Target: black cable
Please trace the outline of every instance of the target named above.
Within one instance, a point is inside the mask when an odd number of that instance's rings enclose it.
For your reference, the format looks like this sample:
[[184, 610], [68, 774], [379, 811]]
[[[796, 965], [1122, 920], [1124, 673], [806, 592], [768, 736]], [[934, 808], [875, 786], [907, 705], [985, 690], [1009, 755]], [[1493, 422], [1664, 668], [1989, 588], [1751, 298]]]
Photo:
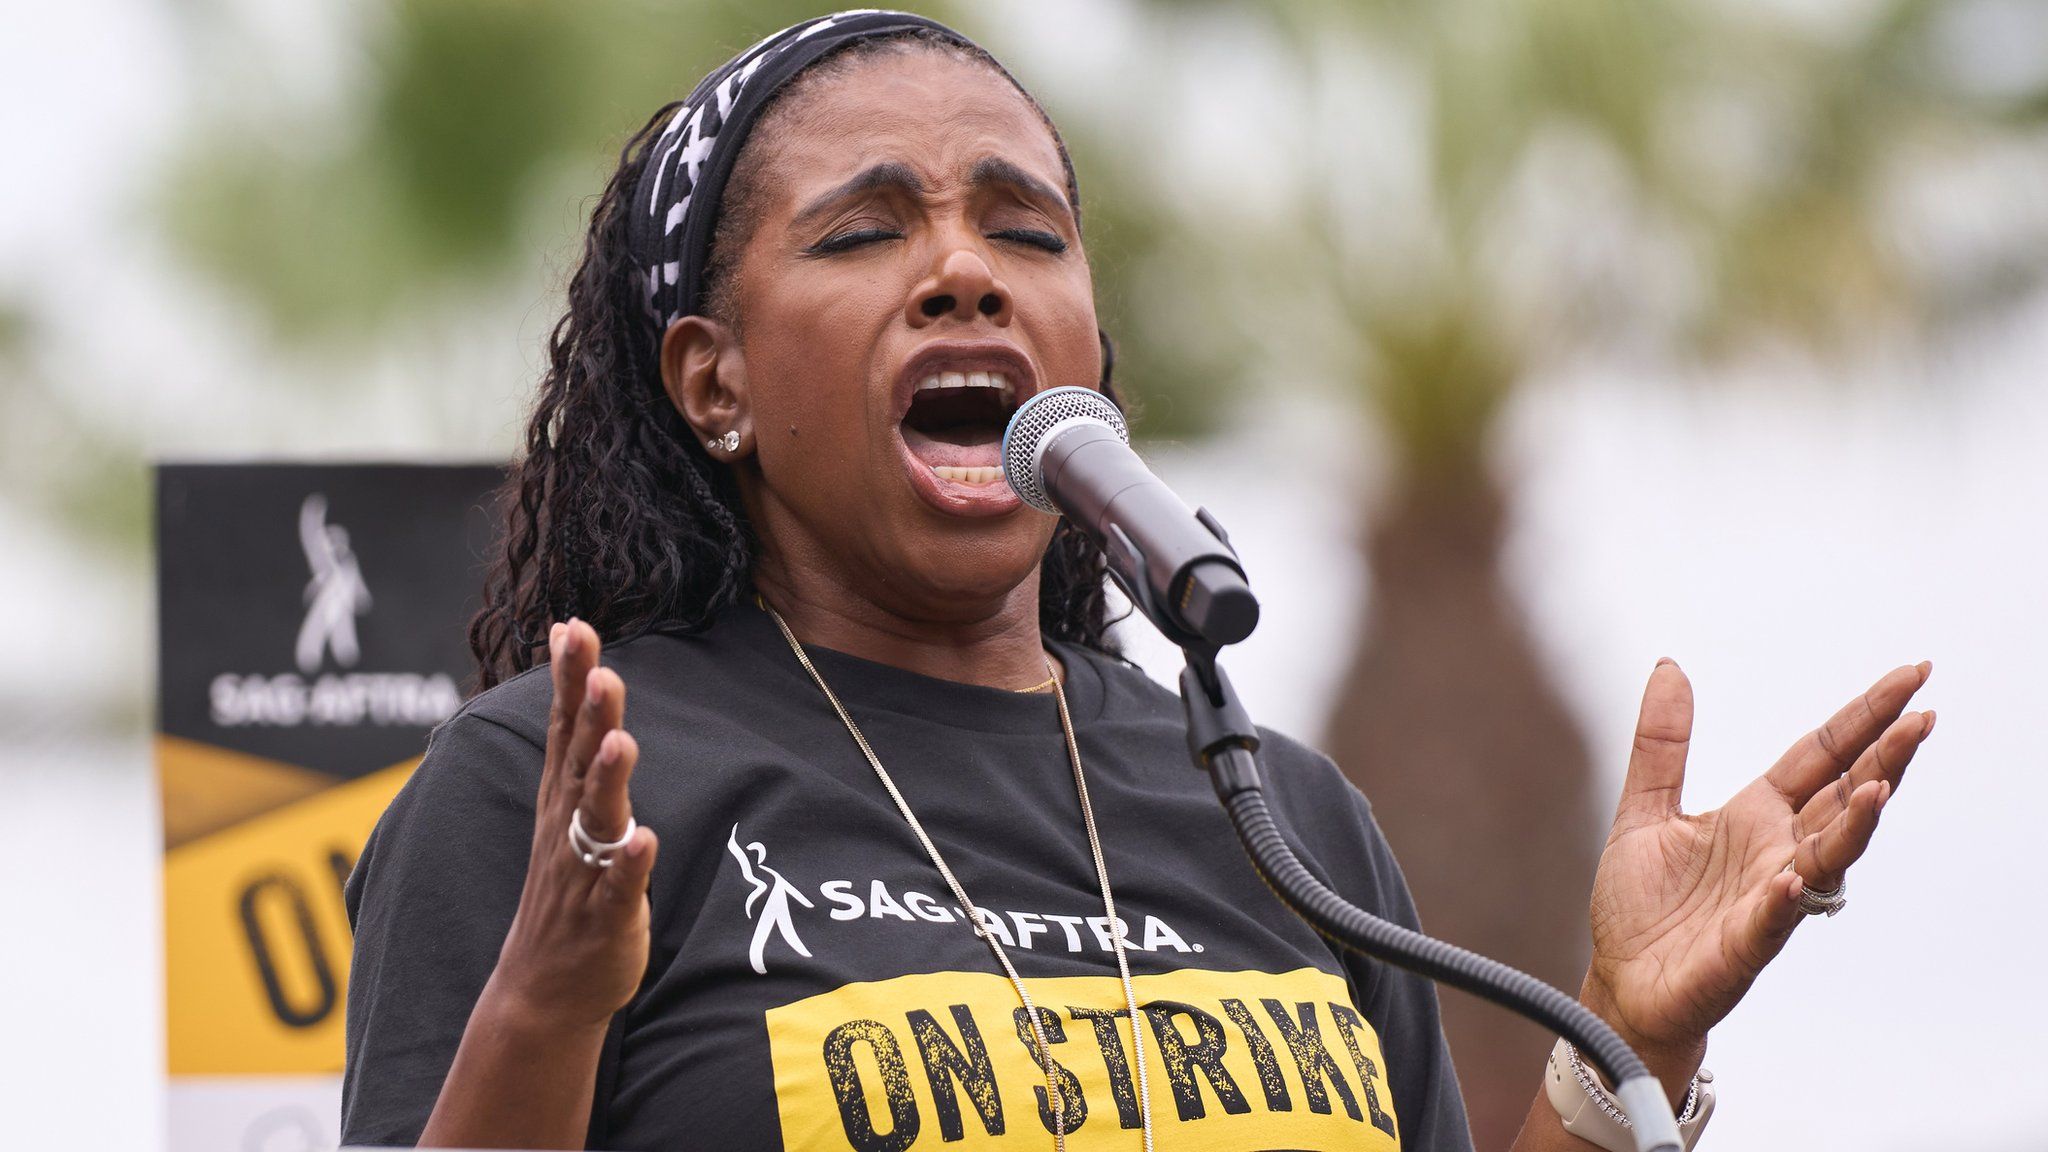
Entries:
[[[1642, 1062], [1605, 1021], [1574, 998], [1517, 969], [1366, 913], [1329, 889], [1303, 866], [1273, 819], [1265, 798], [1256, 757], [1260, 734], [1216, 659], [1219, 648], [1180, 630], [1152, 601], [1144, 579], [1128, 579], [1112, 564], [1112, 573], [1136, 606], [1183, 650], [1187, 662], [1178, 681], [1187, 719], [1187, 744], [1194, 763], [1206, 772], [1255, 868], [1282, 903], [1318, 932], [1343, 947], [1459, 989], [1545, 1026], [1578, 1048], [1610, 1082], [1637, 1152], [1680, 1152], [1685, 1144], [1664, 1091]], [[1196, 516], [1227, 548], [1227, 535], [1205, 510]]]
[[[1648, 1074], [1645, 1065], [1604, 1020], [1574, 998], [1536, 978], [1499, 962], [1382, 919], [1354, 906], [1324, 885], [1301, 864], [1274, 820], [1261, 787], [1241, 785], [1227, 793], [1219, 787], [1229, 817], [1256, 868], [1282, 901], [1316, 930], [1342, 946], [1470, 993], [1535, 1021], [1571, 1042], [1615, 1085]], [[1223, 762], [1253, 754], [1241, 747], [1222, 749], [1209, 760], [1212, 772], [1225, 770]], [[1244, 779], [1240, 764], [1233, 780]]]

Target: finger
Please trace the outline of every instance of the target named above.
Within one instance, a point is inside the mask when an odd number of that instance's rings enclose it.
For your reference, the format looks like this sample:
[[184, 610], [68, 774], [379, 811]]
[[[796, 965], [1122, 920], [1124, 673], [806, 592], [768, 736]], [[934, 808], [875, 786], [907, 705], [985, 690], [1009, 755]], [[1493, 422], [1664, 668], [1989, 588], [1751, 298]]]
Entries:
[[585, 790], [587, 777], [601, 747], [610, 733], [620, 728], [624, 717], [625, 687], [622, 679], [610, 668], [598, 667], [590, 670], [586, 677], [582, 704], [562, 767], [561, 785], [565, 790], [565, 799], [574, 804]]
[[583, 828], [592, 838], [604, 841], [616, 840], [623, 835], [631, 816], [629, 782], [638, 757], [637, 741], [624, 729], [613, 729], [607, 733], [594, 754], [592, 766], [578, 804]]
[[1831, 890], [1839, 885], [1847, 870], [1866, 850], [1877, 828], [1881, 811], [1891, 794], [1891, 782], [1875, 779], [1856, 789], [1843, 812], [1819, 832], [1802, 840], [1795, 852], [1793, 868], [1807, 886], [1819, 891]]
[[589, 671], [597, 665], [600, 645], [595, 632], [588, 624], [573, 618], [551, 628], [550, 669], [553, 691], [549, 733], [551, 745], [559, 735], [561, 742], [555, 747], [565, 752], [567, 736], [573, 731]]
[[1660, 660], [1653, 670], [1644, 694], [1616, 819], [1617, 827], [1667, 819], [1679, 812], [1694, 706], [1690, 682], [1676, 663], [1667, 658]]
[[1740, 918], [1734, 939], [1729, 943], [1739, 969], [1751, 979], [1780, 952], [1804, 916], [1798, 904], [1802, 882], [1795, 872], [1781, 872], [1773, 876], [1749, 898], [1750, 906], [1746, 914]]
[[1837, 777], [1809, 800], [1799, 813], [1801, 836], [1808, 836], [1826, 827], [1847, 809], [1851, 795], [1870, 783], [1885, 782], [1895, 791], [1919, 746], [1933, 730], [1934, 714], [1929, 711], [1903, 715], [1885, 730], [1884, 734], [1860, 755], [1850, 771]]
[[1766, 774], [1766, 779], [1795, 808], [1805, 804], [1830, 781], [1851, 768], [1858, 756], [1894, 722], [1931, 673], [1931, 662], [1904, 666], [1885, 675], [1855, 701], [1850, 702], [1820, 727], [1798, 740]]
[[551, 810], [560, 790], [561, 766], [566, 756], [582, 704], [584, 687], [589, 669], [596, 663], [598, 646], [594, 630], [573, 618], [551, 626], [549, 664], [552, 693], [540, 797], [542, 811]]
[[603, 871], [597, 888], [605, 899], [627, 906], [645, 899], [658, 848], [658, 838], [652, 829], [642, 827], [637, 829], [631, 841], [614, 858], [613, 866]]

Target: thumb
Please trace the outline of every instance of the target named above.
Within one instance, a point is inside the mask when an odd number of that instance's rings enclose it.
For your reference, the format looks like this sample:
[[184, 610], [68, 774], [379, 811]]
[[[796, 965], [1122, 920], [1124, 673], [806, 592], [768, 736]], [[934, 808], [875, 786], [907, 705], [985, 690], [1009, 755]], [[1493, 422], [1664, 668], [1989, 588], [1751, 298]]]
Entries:
[[1676, 663], [1665, 657], [1652, 671], [1642, 702], [1615, 822], [1617, 830], [1667, 819], [1679, 813], [1694, 707], [1691, 683]]

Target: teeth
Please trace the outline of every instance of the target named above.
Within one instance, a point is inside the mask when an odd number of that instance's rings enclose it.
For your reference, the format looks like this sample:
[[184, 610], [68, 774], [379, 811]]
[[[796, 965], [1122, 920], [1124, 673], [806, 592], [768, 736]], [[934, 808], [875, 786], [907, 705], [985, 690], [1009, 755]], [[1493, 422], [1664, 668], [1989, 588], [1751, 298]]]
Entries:
[[917, 384], [917, 391], [973, 387], [978, 388], [997, 388], [1007, 394], [1011, 389], [1010, 381], [1005, 374], [998, 372], [977, 372], [970, 373], [948, 372], [930, 375]]
[[999, 467], [972, 467], [934, 466], [932, 470], [940, 478], [955, 482], [973, 485], [992, 484], [1002, 479], [1003, 473]]

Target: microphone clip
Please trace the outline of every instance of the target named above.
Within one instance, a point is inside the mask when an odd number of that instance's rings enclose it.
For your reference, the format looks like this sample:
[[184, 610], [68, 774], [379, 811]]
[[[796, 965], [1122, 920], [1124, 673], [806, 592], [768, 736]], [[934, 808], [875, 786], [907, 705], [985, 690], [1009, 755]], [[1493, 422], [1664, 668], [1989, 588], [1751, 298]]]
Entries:
[[[1239, 634], [1219, 641], [1212, 632], [1193, 629], [1182, 623], [1190, 601], [1205, 591], [1194, 577], [1193, 565], [1181, 575], [1178, 590], [1181, 612], [1171, 610], [1155, 591], [1154, 576], [1143, 553], [1119, 524], [1111, 524], [1104, 531], [1104, 550], [1109, 573], [1136, 609], [1175, 645], [1192, 654], [1205, 653], [1204, 664], [1213, 669], [1215, 657], [1225, 645], [1243, 637]], [[1223, 525], [1206, 507], [1195, 509], [1195, 518], [1217, 541], [1222, 550], [1202, 563], [1222, 565], [1235, 577], [1230, 583], [1243, 586], [1245, 573]], [[1202, 678], [1210, 698], [1221, 700], [1212, 677]]]

